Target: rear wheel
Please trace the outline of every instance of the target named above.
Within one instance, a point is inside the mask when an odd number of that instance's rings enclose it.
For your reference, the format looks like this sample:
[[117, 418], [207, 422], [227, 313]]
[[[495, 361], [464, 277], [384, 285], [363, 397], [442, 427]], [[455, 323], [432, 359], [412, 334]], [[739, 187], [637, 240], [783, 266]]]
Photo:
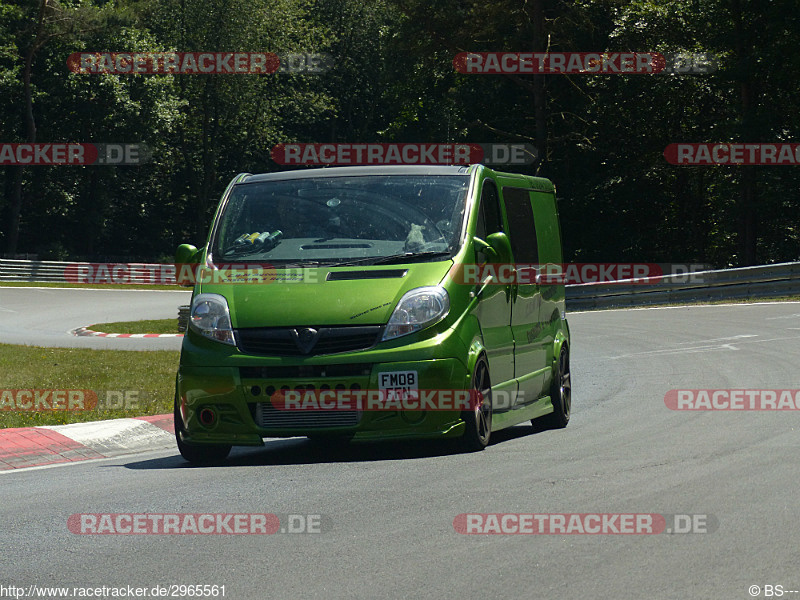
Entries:
[[566, 427], [570, 419], [571, 413], [571, 377], [569, 361], [569, 353], [566, 346], [562, 346], [551, 386], [550, 395], [554, 412], [531, 422], [534, 427], [542, 426], [553, 429]]
[[471, 390], [477, 395], [473, 410], [462, 411], [462, 418], [466, 424], [465, 431], [460, 441], [462, 449], [468, 451], [481, 451], [488, 445], [491, 433], [492, 419], [492, 399], [490, 375], [487, 361], [484, 357], [480, 357], [477, 362], [473, 373]]
[[185, 431], [177, 398], [176, 397], [174, 408], [174, 427], [177, 444], [180, 453], [183, 458], [192, 463], [201, 464], [214, 464], [222, 462], [229, 454], [231, 450], [231, 445], [194, 445], [187, 443], [182, 440], [182, 435]]

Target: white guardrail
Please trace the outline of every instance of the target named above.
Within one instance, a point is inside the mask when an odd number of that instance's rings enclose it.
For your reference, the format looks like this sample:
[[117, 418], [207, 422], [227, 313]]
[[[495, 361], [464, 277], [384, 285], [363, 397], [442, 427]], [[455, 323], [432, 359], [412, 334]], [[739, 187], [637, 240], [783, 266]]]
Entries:
[[[586, 310], [608, 308], [738, 299], [760, 299], [800, 295], [800, 261], [767, 265], [666, 275], [653, 282], [638, 282], [634, 280], [623, 280], [613, 283], [587, 283], [566, 286], [567, 309], [572, 310]], [[5, 282], [65, 282], [65, 267], [89, 263], [0, 259], [0, 283]]]
[[762, 299], [800, 295], [800, 262], [776, 264], [718, 270], [698, 271], [660, 277], [655, 283], [624, 280], [613, 283], [589, 283], [566, 286], [567, 309], [578, 310], [640, 306], [659, 304], [672, 304], [743, 299]]
[[73, 264], [82, 264], [80, 263], [73, 263], [53, 261], [44, 261], [0, 259], [0, 282], [66, 282], [65, 275], [65, 266]]

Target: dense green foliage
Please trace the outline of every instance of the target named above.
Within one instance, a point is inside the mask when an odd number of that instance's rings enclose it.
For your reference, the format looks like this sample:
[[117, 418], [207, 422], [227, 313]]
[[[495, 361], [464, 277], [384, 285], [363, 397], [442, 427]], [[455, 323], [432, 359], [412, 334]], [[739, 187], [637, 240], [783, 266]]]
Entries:
[[[143, 166], [0, 166], [0, 253], [37, 253], [42, 258], [67, 258], [155, 260], [170, 256], [179, 242], [203, 243], [211, 212], [233, 174], [281, 169], [270, 158], [270, 149], [278, 142], [449, 142], [529, 142], [539, 147], [540, 161], [522, 170], [551, 178], [557, 184], [567, 259], [574, 261], [700, 262], [724, 266], [800, 259], [800, 166], [679, 167], [667, 164], [662, 152], [670, 142], [794, 142], [798, 135], [798, 66], [791, 47], [800, 37], [800, 17], [794, 0], [505, 0], [0, 0], [0, 142], [146, 142], [153, 151], [153, 161]], [[463, 75], [453, 69], [454, 54], [466, 51], [708, 51], [720, 56], [720, 70], [705, 75]], [[217, 51], [328, 52], [336, 66], [325, 74], [215, 75], [81, 75], [68, 71], [66, 58], [75, 51]]]

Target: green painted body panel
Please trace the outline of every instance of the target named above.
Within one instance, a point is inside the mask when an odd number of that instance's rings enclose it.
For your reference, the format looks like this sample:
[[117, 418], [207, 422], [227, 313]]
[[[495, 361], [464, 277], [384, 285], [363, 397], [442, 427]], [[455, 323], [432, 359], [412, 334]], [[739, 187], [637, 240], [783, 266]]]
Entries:
[[[548, 393], [555, 360], [562, 344], [569, 344], [569, 331], [565, 315], [563, 286], [467, 285], [452, 278], [454, 264], [481, 262], [474, 242], [479, 196], [484, 178], [494, 179], [500, 191], [505, 186], [529, 189], [537, 228], [540, 262], [561, 262], [561, 240], [553, 185], [546, 179], [498, 173], [481, 166], [472, 166], [461, 245], [453, 257], [404, 264], [276, 269], [290, 281], [253, 284], [197, 284], [195, 293], [219, 294], [228, 300], [233, 330], [244, 328], [386, 325], [402, 295], [415, 288], [441, 285], [447, 292], [451, 308], [443, 319], [420, 331], [376, 344], [368, 349], [334, 354], [299, 356], [270, 356], [246, 354], [237, 347], [210, 340], [190, 327], [183, 342], [175, 395], [185, 427], [185, 441], [196, 444], [261, 445], [264, 437], [286, 437], [319, 434], [355, 435], [354, 440], [375, 440], [460, 437], [466, 425], [457, 411], [363, 412], [355, 425], [309, 429], [261, 428], [255, 422], [256, 403], [268, 403], [267, 389], [302, 386], [377, 389], [379, 372], [417, 371], [420, 389], [469, 389], [474, 367], [480, 356], [488, 356], [493, 393], [509, 395], [517, 399], [494, 412], [492, 430], [497, 430], [549, 414], [553, 409]], [[375, 279], [328, 280], [336, 272], [405, 271], [404, 276]], [[218, 417], [212, 426], [201, 425], [198, 415], [203, 407], [212, 407]], [[323, 367], [338, 368], [356, 365], [347, 376], [322, 375]], [[226, 197], [235, 184], [248, 180], [240, 174], [226, 190]], [[197, 254], [203, 263], [208, 245]], [[506, 212], [501, 205], [502, 217], [507, 224]], [[214, 220], [219, 219], [223, 198]], [[266, 368], [263, 377], [256, 369]]]
[[[404, 265], [299, 269], [277, 269], [277, 273], [287, 273], [293, 281], [255, 284], [204, 284], [198, 287], [198, 292], [220, 294], [228, 300], [234, 328], [262, 327], [384, 324], [388, 321], [396, 304], [405, 293], [413, 288], [438, 284], [450, 269], [452, 261], [447, 261]], [[406, 276], [397, 278], [326, 281], [329, 273], [398, 271], [406, 270]]]

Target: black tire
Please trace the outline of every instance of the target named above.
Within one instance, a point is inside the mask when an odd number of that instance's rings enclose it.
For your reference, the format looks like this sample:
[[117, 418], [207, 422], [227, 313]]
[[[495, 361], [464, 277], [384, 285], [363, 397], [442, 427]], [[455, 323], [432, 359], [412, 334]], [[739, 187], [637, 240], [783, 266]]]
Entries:
[[542, 427], [553, 429], [565, 428], [570, 420], [571, 412], [571, 375], [569, 361], [569, 353], [566, 346], [562, 346], [557, 364], [554, 372], [551, 386], [550, 395], [553, 406], [554, 412], [538, 419], [532, 420], [532, 424], [535, 428]]
[[182, 435], [184, 431], [182, 418], [176, 397], [174, 409], [174, 427], [177, 445], [180, 453], [183, 458], [191, 463], [197, 464], [208, 465], [220, 463], [226, 459], [231, 450], [231, 445], [194, 445], [187, 443], [182, 440]]
[[468, 452], [481, 451], [488, 445], [491, 433], [492, 419], [492, 402], [491, 383], [488, 364], [485, 357], [481, 356], [476, 363], [473, 374], [471, 389], [479, 393], [480, 402], [476, 404], [474, 410], [462, 411], [462, 418], [466, 424], [465, 432], [460, 440], [460, 445], [463, 450]]

